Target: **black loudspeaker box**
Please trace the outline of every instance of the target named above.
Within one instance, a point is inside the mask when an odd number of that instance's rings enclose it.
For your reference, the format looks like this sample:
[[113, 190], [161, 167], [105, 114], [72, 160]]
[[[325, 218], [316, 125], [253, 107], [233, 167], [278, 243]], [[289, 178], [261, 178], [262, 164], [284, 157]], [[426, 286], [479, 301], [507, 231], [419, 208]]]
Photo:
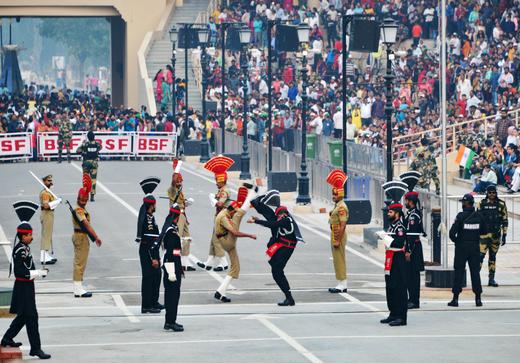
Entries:
[[380, 33], [380, 26], [379, 22], [373, 20], [359, 19], [354, 19], [351, 24], [350, 42], [349, 47], [349, 51], [364, 52], [377, 52], [379, 47]]
[[268, 172], [268, 190], [275, 189], [281, 192], [293, 192], [297, 190], [297, 177], [296, 172]]
[[277, 51], [298, 51], [299, 47], [299, 42], [297, 30], [297, 26], [287, 25], [277, 25], [276, 37], [275, 41], [276, 41], [275, 47]]
[[356, 224], [369, 224], [371, 221], [372, 212], [370, 200], [364, 199], [360, 199], [358, 200], [347, 200], [345, 201], [349, 211], [349, 218], [347, 224], [351, 225]]

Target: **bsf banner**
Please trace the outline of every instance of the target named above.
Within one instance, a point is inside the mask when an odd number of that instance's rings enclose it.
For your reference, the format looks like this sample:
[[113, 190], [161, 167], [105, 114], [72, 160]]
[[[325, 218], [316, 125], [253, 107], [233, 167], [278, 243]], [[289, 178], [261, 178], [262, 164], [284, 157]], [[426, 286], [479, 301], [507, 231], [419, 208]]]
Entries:
[[24, 133], [4, 133], [0, 134], [0, 160], [25, 159], [32, 157], [31, 139], [32, 133]]
[[[58, 132], [46, 132], [44, 133], [38, 133], [38, 138], [37, 142], [38, 148], [38, 156], [45, 157], [50, 157], [58, 155]], [[86, 137], [86, 133], [82, 132], [74, 132], [71, 140], [70, 145], [71, 154], [74, 155], [76, 150]], [[66, 153], [66, 146], [62, 144], [62, 148]]]
[[162, 156], [175, 155], [176, 147], [176, 136], [174, 133], [162, 132], [153, 132], [147, 133], [139, 132], [134, 135], [134, 154], [137, 156]]

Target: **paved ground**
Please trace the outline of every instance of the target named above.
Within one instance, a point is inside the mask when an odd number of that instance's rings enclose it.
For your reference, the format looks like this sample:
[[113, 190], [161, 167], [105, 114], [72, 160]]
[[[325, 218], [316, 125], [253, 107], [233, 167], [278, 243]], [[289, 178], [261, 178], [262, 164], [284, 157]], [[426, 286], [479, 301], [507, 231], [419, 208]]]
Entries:
[[[41, 334], [45, 350], [50, 352], [55, 362], [123, 362], [135, 362], [172, 359], [176, 361], [253, 362], [272, 360], [283, 362], [374, 362], [384, 360], [435, 362], [441, 357], [446, 361], [516, 361], [520, 350], [520, 285], [514, 271], [508, 271], [507, 285], [496, 289], [485, 288], [483, 308], [475, 308], [471, 292], [465, 291], [461, 307], [455, 311], [445, 306], [450, 295], [448, 291], [424, 289], [422, 310], [410, 312], [408, 327], [391, 328], [378, 322], [386, 313], [381, 253], [350, 242], [348, 249], [349, 294], [331, 295], [325, 290], [335, 283], [324, 215], [302, 215], [298, 217], [307, 244], [297, 249], [286, 269], [298, 305], [292, 308], [280, 308], [274, 304], [283, 298], [270, 275], [264, 252], [268, 236], [267, 230], [244, 223], [242, 229], [258, 234], [258, 241], [240, 240], [241, 278], [233, 283], [235, 289], [230, 292], [232, 304], [222, 304], [213, 299], [213, 294], [224, 274], [203, 271], [189, 272], [183, 282], [179, 322], [184, 324], [186, 331], [181, 334], [162, 331], [163, 316], [140, 315], [140, 271], [134, 239], [137, 212], [142, 195], [137, 183], [146, 176], [158, 175], [163, 181], [155, 195], [165, 194], [171, 175], [171, 166], [165, 162], [102, 162], [100, 167], [97, 201], [87, 206], [93, 217], [93, 224], [104, 242], [101, 248], [92, 247], [85, 283], [94, 293], [93, 299], [73, 299], [71, 291], [72, 250], [70, 213], [62, 205], [57, 209], [54, 236], [54, 247], [59, 260], [45, 280], [37, 283]], [[0, 184], [2, 188], [0, 219], [0, 242], [12, 240], [17, 221], [10, 204], [19, 199], [36, 200], [40, 188], [28, 173], [29, 168], [38, 175], [54, 174], [56, 194], [73, 201], [80, 183], [79, 164], [21, 163], [0, 165]], [[189, 211], [194, 242], [192, 247], [193, 259], [206, 259], [211, 228], [212, 212], [206, 195], [215, 189], [211, 176], [194, 165], [187, 165], [184, 173], [186, 194], [196, 201]], [[0, 286], [12, 286], [7, 278], [7, 257], [0, 257]], [[167, 200], [159, 200], [157, 218], [161, 223], [167, 212]], [[32, 223], [36, 230], [33, 251], [39, 251], [39, 221], [36, 215]], [[11, 320], [0, 318], [0, 330], [5, 330]], [[26, 336], [24, 332], [20, 336], [27, 354], [28, 344]], [[508, 254], [506, 248], [499, 253]]]

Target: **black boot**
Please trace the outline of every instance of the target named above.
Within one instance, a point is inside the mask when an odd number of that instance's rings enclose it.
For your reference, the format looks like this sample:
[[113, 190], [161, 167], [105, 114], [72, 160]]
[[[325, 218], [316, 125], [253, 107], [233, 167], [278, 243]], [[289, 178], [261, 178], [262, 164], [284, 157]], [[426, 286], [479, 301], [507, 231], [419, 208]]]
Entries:
[[390, 316], [387, 317], [387, 318], [380, 320], [380, 323], [385, 324], [387, 324], [393, 321], [394, 320], [396, 319]]
[[166, 307], [158, 302], [156, 302], [153, 307], [156, 309], [162, 310], [166, 309], [164, 308]]
[[20, 342], [16, 342], [12, 339], [2, 339], [0, 345], [3, 347], [18, 347], [22, 346], [22, 343]]
[[231, 299], [223, 295], [217, 291], [216, 291], [214, 295], [214, 298], [222, 302], [227, 303], [231, 302]]
[[456, 294], [454, 293], [452, 301], [450, 301], [447, 305], [452, 307], [456, 307], [460, 306], [458, 304], [458, 299], [459, 295], [458, 293]]
[[483, 306], [481, 299], [481, 294], [476, 294], [475, 299], [476, 306], [479, 307]]
[[496, 282], [494, 278], [494, 274], [490, 274], [489, 277], [488, 286], [497, 287], [499, 286], [497, 282]]
[[29, 354], [31, 356], [36, 356], [41, 359], [50, 359], [51, 357], [51, 355], [44, 352], [40, 349], [36, 349], [38, 350], [31, 350]]
[[92, 192], [90, 195], [90, 202], [94, 202], [96, 200], [94, 199], [94, 195]]
[[285, 297], [286, 297], [284, 301], [278, 303], [278, 306], [294, 306], [295, 304], [295, 302], [290, 291], [289, 291], [285, 293]]

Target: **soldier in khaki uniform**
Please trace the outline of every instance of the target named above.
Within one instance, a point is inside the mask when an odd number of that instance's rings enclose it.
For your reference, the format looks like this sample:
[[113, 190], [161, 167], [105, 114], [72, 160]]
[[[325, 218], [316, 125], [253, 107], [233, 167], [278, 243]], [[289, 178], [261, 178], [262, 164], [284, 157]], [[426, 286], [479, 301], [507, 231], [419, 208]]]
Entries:
[[[49, 204], [50, 203], [57, 199], [48, 190], [44, 189], [40, 192], [39, 196], [41, 209], [41, 215], [40, 219], [42, 227], [41, 232], [41, 245], [40, 260], [42, 264], [48, 265], [55, 264], [57, 260], [54, 255], [49, 253], [52, 249], [52, 239], [54, 219], [54, 212]], [[42, 178], [42, 179], [45, 186], [50, 189], [53, 185], [53, 179], [52, 175], [48, 175]]]
[[335, 207], [330, 213], [329, 223], [331, 231], [331, 244], [333, 261], [336, 278], [339, 284], [334, 288], [329, 288], [329, 293], [338, 293], [347, 292], [346, 259], [345, 255], [346, 241], [346, 226], [349, 216], [349, 212], [344, 200], [344, 185], [347, 179], [347, 175], [342, 170], [334, 170], [327, 176], [327, 183], [333, 187], [332, 192], [332, 198], [335, 203]]
[[88, 202], [89, 195], [92, 187], [92, 182], [89, 174], [83, 174], [83, 188], [79, 189], [77, 200], [77, 205], [74, 210], [74, 214], [72, 219], [74, 231], [72, 238], [74, 249], [73, 272], [73, 277], [74, 297], [91, 297], [92, 293], [85, 290], [82, 285], [83, 278], [87, 263], [89, 252], [89, 237], [100, 247], [102, 242], [90, 224], [91, 220], [90, 215], [85, 208]]
[[180, 169], [182, 162], [175, 159], [173, 162], [174, 171], [171, 184], [167, 191], [170, 203], [170, 207], [175, 204], [177, 204], [181, 211], [177, 224], [182, 245], [181, 259], [183, 268], [186, 271], [196, 271], [189, 258], [190, 252], [191, 238], [189, 228], [189, 223], [185, 212], [186, 207], [192, 203], [192, 199], [190, 198], [186, 199], [183, 191], [182, 190], [182, 186], [183, 178]]
[[[227, 170], [233, 165], [234, 161], [230, 158], [220, 155], [212, 158], [206, 163], [204, 167], [215, 174], [215, 179], [218, 190], [215, 196], [210, 195], [210, 199], [216, 210], [215, 215], [215, 219], [219, 212], [227, 206], [230, 200], [230, 192], [226, 185], [227, 181]], [[216, 267], [212, 269], [215, 271], [222, 271], [228, 269], [228, 264], [225, 255], [224, 250], [215, 234], [215, 228], [212, 233], [208, 258], [205, 263], [199, 262], [197, 264], [198, 266], [207, 270], [211, 270], [214, 262], [217, 262]]]
[[[215, 220], [215, 235], [219, 243], [229, 256], [231, 266], [227, 275], [215, 293], [214, 298], [226, 303], [231, 301], [226, 295], [227, 289], [232, 279], [238, 279], [240, 270], [239, 259], [236, 246], [237, 238], [242, 237], [246, 237], [256, 239], [256, 235], [244, 233], [239, 231], [239, 227], [243, 217], [246, 213], [254, 196], [252, 190], [248, 193], [246, 187], [240, 187], [245, 190], [245, 199], [230, 202], [229, 206], [219, 212]], [[239, 189], [239, 196], [244, 194]]]

